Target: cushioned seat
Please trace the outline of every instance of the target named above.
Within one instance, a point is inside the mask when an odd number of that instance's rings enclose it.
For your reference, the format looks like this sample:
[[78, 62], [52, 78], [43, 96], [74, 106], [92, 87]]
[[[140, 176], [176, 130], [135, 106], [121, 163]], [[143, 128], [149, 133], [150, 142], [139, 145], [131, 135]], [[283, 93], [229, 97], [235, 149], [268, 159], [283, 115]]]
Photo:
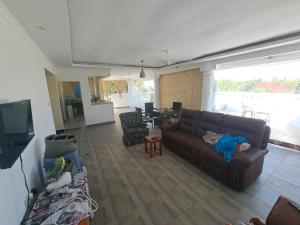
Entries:
[[201, 161], [202, 159], [201, 165], [200, 163], [202, 169], [203, 169], [208, 173], [214, 177], [222, 181], [222, 182], [226, 182], [226, 174], [227, 176], [229, 166], [228, 165], [225, 161], [223, 157], [224, 156], [219, 155], [216, 151], [214, 151], [213, 147], [209, 149], [204, 149], [201, 153]]
[[190, 134], [185, 133], [182, 137], [180, 141], [180, 153], [186, 158], [193, 162], [197, 163], [200, 157], [201, 151], [205, 149], [210, 149], [211, 147], [211, 146], [198, 137]]
[[178, 152], [179, 149], [175, 146], [179, 146], [180, 136], [182, 135], [182, 131], [181, 131], [177, 129], [172, 129], [174, 130], [169, 130], [165, 132], [164, 131], [163, 137], [163, 141], [164, 145], [174, 152]]
[[188, 159], [193, 159], [194, 157], [198, 158], [197, 155], [205, 146], [209, 145], [203, 141], [198, 137], [185, 132], [179, 129], [173, 129], [175, 130], [170, 130], [164, 133], [164, 139], [167, 140], [171, 140], [173, 141], [173, 145], [177, 147], [175, 151], [176, 152], [181, 155]]

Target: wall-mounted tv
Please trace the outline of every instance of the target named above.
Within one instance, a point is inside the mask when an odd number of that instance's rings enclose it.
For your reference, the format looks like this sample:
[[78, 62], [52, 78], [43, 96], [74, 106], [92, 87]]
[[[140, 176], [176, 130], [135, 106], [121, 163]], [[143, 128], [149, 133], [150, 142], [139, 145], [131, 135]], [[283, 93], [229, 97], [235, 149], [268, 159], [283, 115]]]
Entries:
[[0, 104], [0, 169], [4, 169], [11, 168], [20, 155], [24, 150], [34, 136], [34, 130], [32, 117], [31, 104], [31, 100], [23, 100], [21, 101], [11, 102]]

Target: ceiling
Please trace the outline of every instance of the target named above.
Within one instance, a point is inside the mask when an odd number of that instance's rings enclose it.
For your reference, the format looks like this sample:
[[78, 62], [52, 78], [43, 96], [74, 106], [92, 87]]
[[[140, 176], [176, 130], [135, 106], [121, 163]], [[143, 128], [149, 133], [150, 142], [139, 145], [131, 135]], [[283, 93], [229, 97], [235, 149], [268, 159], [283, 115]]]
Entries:
[[215, 0], [133, 0], [30, 0], [23, 1], [15, 0], [2, 0], [23, 26], [54, 65], [64, 66], [75, 64], [118, 65], [139, 66], [142, 58], [145, 62], [146, 67], [158, 68], [166, 65], [167, 58], [165, 50], [169, 50], [169, 61], [173, 63], [189, 60], [204, 55], [294, 32], [300, 31], [300, 5], [299, 0], [229, 0], [225, 1]]

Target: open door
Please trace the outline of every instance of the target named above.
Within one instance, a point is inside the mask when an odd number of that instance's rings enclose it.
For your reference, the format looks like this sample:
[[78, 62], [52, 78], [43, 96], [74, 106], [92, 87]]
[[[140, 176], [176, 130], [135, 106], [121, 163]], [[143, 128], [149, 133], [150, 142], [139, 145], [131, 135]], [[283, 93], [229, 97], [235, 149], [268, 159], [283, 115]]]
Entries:
[[64, 130], [64, 126], [61, 108], [58, 91], [57, 85], [57, 81], [55, 77], [52, 73], [47, 70], [45, 70], [45, 73], [47, 82], [49, 97], [51, 105], [52, 113], [55, 125], [56, 132], [57, 131]]
[[85, 121], [83, 105], [82, 100], [80, 82], [78, 81], [62, 81], [64, 82], [60, 82], [62, 95], [63, 99], [64, 99], [63, 104], [65, 108], [66, 115], [66, 119], [64, 119], [64, 124], [65, 130], [80, 128], [85, 126]]

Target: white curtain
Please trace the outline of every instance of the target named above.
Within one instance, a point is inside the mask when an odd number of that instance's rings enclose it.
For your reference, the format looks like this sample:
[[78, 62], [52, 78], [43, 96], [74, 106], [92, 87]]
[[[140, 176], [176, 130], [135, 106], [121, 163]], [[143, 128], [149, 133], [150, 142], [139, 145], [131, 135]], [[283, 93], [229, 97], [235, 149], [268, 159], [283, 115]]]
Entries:
[[201, 110], [210, 111], [214, 111], [215, 92], [215, 84], [214, 75], [213, 71], [206, 71], [204, 72], [203, 73], [202, 94]]
[[154, 79], [154, 107], [156, 108], [160, 108], [160, 97], [159, 88], [160, 90], [159, 84], [160, 86], [159, 81], [160, 81], [158, 76], [156, 75]]

